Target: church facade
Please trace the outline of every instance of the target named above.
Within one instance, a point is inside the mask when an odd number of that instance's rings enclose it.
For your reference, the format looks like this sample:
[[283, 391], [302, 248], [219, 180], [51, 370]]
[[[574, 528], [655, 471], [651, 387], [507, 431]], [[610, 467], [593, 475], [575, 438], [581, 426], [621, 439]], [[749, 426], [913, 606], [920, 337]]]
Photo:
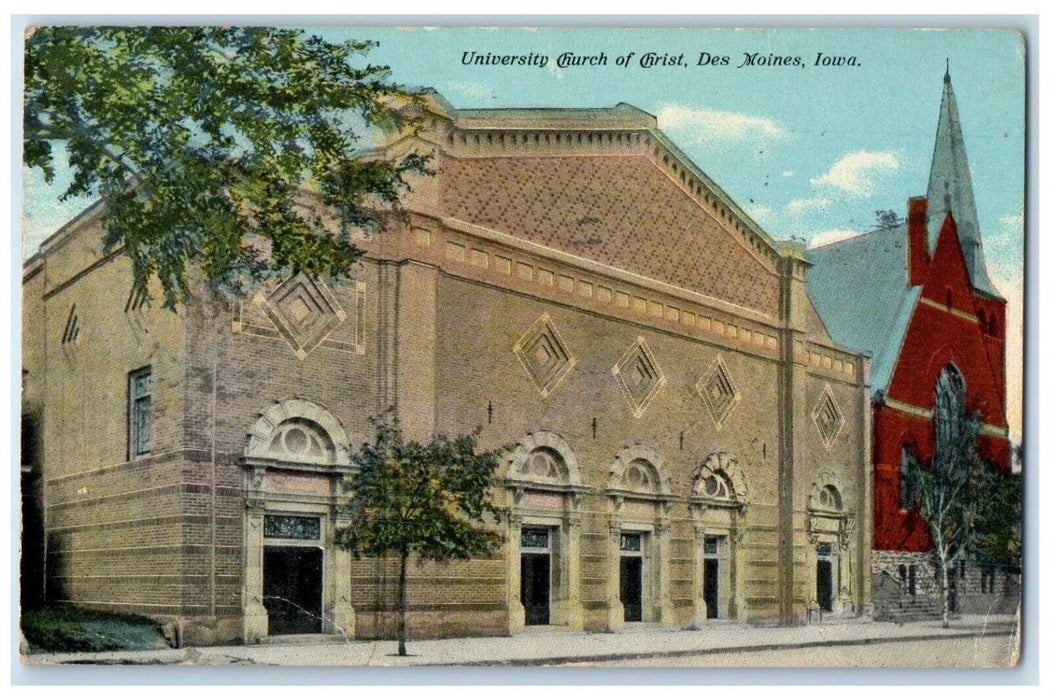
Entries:
[[[982, 425], [978, 440], [978, 452], [1004, 472], [1010, 470], [1010, 447], [1006, 417], [1005, 336], [1006, 302], [988, 278], [959, 113], [950, 75], [946, 73], [926, 195], [909, 199], [907, 219], [857, 237], [809, 250], [812, 299], [833, 338], [846, 346], [871, 356], [874, 493], [873, 569], [877, 617], [940, 612], [940, 591], [928, 531], [916, 506], [913, 471], [931, 460], [939, 440], [951, 438], [953, 418], [960, 408], [980, 414]], [[972, 560], [949, 573], [950, 601], [955, 612], [1013, 612], [1020, 595], [1016, 572], [1004, 572]]]
[[628, 105], [588, 110], [456, 110], [437, 98], [426, 130], [387, 144], [385, 153], [432, 152], [435, 175], [418, 179], [404, 201], [407, 218], [363, 245], [368, 252], [349, 281], [293, 276], [234, 302], [201, 292], [176, 313], [149, 306], [132, 290], [129, 264], [119, 251], [101, 254], [101, 207], [90, 209], [47, 241], [24, 266], [24, 411], [38, 429], [48, 600], [143, 613], [170, 622], [184, 641], [201, 644], [308, 632], [370, 639], [393, 634], [397, 573], [395, 561], [353, 558], [334, 544], [353, 476], [351, 452], [372, 437], [369, 419], [393, 408], [410, 437], [464, 433], [481, 426], [481, 447], [512, 446], [491, 489], [504, 511], [500, 552], [462, 563], [409, 565], [410, 635], [507, 634], [540, 624], [609, 631], [637, 622], [690, 627], [715, 619], [791, 623], [828, 615], [860, 615], [871, 611], [872, 498], [868, 359], [834, 342], [807, 296], [809, 263], [801, 246], [772, 240], [659, 130], [654, 117]]

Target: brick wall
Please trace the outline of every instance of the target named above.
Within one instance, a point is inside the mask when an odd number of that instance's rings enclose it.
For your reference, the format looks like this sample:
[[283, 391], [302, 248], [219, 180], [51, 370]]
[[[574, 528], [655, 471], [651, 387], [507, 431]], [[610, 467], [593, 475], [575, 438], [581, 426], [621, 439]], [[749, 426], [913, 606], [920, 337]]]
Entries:
[[[466, 159], [446, 156], [441, 163], [442, 209], [454, 217], [685, 288], [771, 314], [777, 313], [778, 285], [777, 275], [753, 256], [646, 155], [607, 155], [552, 157], [495, 157]], [[703, 251], [703, 255], [683, 256], [683, 251]]]

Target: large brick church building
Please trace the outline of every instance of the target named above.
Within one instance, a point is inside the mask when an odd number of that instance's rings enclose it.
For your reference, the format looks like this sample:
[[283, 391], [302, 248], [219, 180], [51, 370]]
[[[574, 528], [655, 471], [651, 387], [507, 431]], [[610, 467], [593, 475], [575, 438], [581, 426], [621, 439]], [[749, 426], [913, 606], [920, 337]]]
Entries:
[[[832, 341], [806, 293], [810, 264], [797, 244], [774, 241], [658, 129], [655, 118], [626, 104], [607, 109], [457, 110], [436, 98], [427, 130], [386, 145], [387, 154], [433, 151], [436, 176], [419, 179], [404, 202], [408, 219], [364, 244], [368, 253], [350, 280], [332, 281], [298, 275], [234, 302], [201, 293], [176, 314], [141, 303], [122, 252], [101, 253], [101, 205], [89, 210], [51, 237], [24, 266], [24, 411], [40, 435], [34, 461], [41, 478], [48, 600], [145, 613], [180, 626], [185, 641], [201, 643], [308, 632], [374, 637], [392, 634], [397, 575], [394, 562], [353, 559], [333, 542], [353, 474], [349, 454], [370, 438], [369, 418], [393, 407], [410, 434], [459, 434], [481, 426], [483, 447], [514, 444], [492, 488], [506, 511], [503, 548], [489, 559], [409, 568], [409, 630], [420, 635], [499, 634], [544, 624], [599, 630], [644, 621], [668, 625], [703, 625], [710, 618], [789, 622], [818, 609], [837, 616], [871, 611], [871, 542], [868, 359]], [[938, 298], [931, 310], [951, 307], [946, 324], [994, 313], [1000, 338], [1002, 311], [993, 297], [972, 298], [960, 282], [950, 303]], [[926, 405], [892, 390], [878, 399], [888, 407]], [[956, 233], [938, 226], [931, 240], [946, 248]], [[978, 372], [958, 361], [967, 382]], [[928, 274], [942, 274], [937, 253]]]
[[[986, 268], [960, 118], [950, 75], [946, 72], [926, 195], [909, 199], [907, 218], [873, 232], [806, 251], [814, 266], [809, 277], [811, 297], [833, 339], [845, 346], [871, 356], [872, 456], [874, 466], [873, 541], [878, 614], [885, 615], [937, 591], [927, 528], [916, 508], [912, 471], [931, 460], [939, 438], [950, 431], [958, 406], [981, 415], [978, 451], [1005, 472], [1011, 465], [1006, 416], [1005, 339], [1006, 302], [991, 282]], [[1012, 579], [1002, 579], [997, 589], [994, 570], [967, 570], [964, 564], [949, 574], [953, 608], [987, 611], [1015, 599], [1020, 589], [1004, 590]]]

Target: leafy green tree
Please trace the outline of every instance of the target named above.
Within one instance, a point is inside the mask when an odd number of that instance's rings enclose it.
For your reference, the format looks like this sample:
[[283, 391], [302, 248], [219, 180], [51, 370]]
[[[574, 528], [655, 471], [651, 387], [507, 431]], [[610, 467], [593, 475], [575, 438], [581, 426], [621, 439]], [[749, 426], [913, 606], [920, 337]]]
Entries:
[[[345, 275], [362, 252], [350, 239], [351, 230], [381, 230], [387, 213], [396, 210], [409, 173], [425, 172], [426, 157], [413, 153], [394, 161], [361, 156], [375, 130], [402, 130], [413, 125], [404, 108], [419, 97], [391, 82], [387, 66], [360, 64], [374, 42], [331, 43], [301, 30], [253, 27], [68, 27], [37, 27], [26, 39], [23, 161], [52, 181], [56, 168], [54, 144], [64, 144], [73, 180], [62, 198], [84, 195], [101, 197], [105, 204], [105, 244], [108, 250], [122, 245], [132, 262], [136, 284], [143, 288], [152, 275], [160, 280], [169, 309], [187, 297], [190, 266], [198, 266], [216, 287], [240, 293], [268, 277], [302, 271], [331, 276]], [[319, 207], [304, 202], [304, 187], [337, 213], [338, 226], [327, 225]]]
[[1021, 503], [1019, 479], [999, 471], [978, 454], [977, 439], [981, 423], [979, 414], [960, 413], [956, 420], [957, 430], [946, 431], [938, 442], [931, 465], [914, 471], [916, 501], [929, 532], [939, 578], [942, 608], [942, 625], [949, 628], [950, 598], [949, 573], [967, 556], [993, 553], [999, 557], [1016, 550], [1019, 564]]
[[503, 541], [501, 534], [490, 529], [489, 523], [500, 520], [488, 489], [504, 449], [478, 452], [477, 445], [479, 431], [450, 439], [440, 434], [427, 443], [406, 440], [396, 419], [375, 420], [375, 442], [363, 445], [352, 457], [355, 470], [349, 503], [350, 525], [337, 533], [336, 541], [357, 556], [398, 557], [400, 561], [397, 608], [398, 655], [406, 656], [407, 563], [412, 554], [422, 561], [462, 560], [495, 551]]
[[995, 473], [991, 470], [984, 474], [983, 484], [980, 488], [982, 494], [976, 520], [976, 537], [973, 548], [975, 555], [982, 563], [1012, 569], [1021, 567], [1021, 542], [1023, 498], [1023, 479], [1020, 473]]

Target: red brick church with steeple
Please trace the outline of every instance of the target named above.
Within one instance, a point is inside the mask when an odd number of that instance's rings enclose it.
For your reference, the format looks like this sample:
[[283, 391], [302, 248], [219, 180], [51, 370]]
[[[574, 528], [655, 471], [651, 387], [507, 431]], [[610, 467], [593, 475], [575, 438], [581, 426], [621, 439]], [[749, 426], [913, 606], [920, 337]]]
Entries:
[[[873, 551], [876, 616], [902, 611], [932, 588], [934, 573], [929, 554], [928, 530], [915, 508], [908, 471], [932, 459], [939, 430], [949, 429], [943, 417], [960, 404], [983, 419], [978, 448], [982, 455], [1006, 471], [1011, 463], [1006, 418], [1005, 363], [1006, 302], [988, 278], [959, 112], [950, 76], [946, 73], [926, 195], [909, 199], [907, 218], [869, 233], [806, 251], [814, 265], [809, 275], [809, 293], [834, 341], [871, 356], [873, 503]], [[967, 571], [962, 567], [949, 578], [955, 591], [974, 594], [954, 597], [958, 607], [984, 596], [1002, 594], [1003, 584], [996, 590], [993, 571]]]

